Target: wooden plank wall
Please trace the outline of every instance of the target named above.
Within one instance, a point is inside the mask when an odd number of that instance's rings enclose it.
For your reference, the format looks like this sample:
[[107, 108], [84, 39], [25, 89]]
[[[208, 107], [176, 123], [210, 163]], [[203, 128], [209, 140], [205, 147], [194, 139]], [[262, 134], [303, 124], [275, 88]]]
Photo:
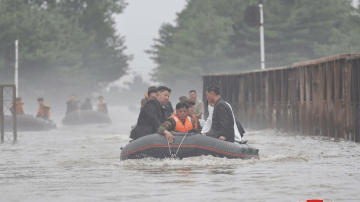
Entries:
[[[360, 56], [355, 54], [343, 54], [315, 60], [297, 63], [287, 67], [267, 69], [235, 74], [202, 75], [203, 79], [203, 89], [211, 85], [218, 85], [221, 90], [221, 96], [233, 106], [235, 116], [237, 117], [244, 127], [251, 129], [263, 129], [270, 128], [284, 131], [285, 132], [297, 132], [308, 135], [325, 136], [332, 138], [343, 138], [359, 142], [360, 140], [360, 71]], [[206, 94], [204, 93], [203, 101], [206, 101]]]

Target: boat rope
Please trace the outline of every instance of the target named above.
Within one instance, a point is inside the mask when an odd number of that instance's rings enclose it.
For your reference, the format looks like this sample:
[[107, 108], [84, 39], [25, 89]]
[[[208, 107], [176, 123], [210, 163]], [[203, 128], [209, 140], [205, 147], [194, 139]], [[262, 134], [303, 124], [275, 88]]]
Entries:
[[188, 134], [186, 134], [179, 145], [179, 146], [175, 154], [173, 154], [171, 153], [170, 144], [168, 140], [168, 145], [171, 158], [176, 158], [177, 156], [177, 154], [183, 142], [187, 135]]

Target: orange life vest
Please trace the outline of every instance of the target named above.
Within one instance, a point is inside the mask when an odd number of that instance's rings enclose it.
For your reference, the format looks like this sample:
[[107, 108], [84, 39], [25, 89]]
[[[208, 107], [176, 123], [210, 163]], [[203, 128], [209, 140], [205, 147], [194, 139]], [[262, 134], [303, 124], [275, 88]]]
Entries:
[[195, 125], [196, 129], [200, 129], [198, 127], [198, 121], [195, 115], [193, 113], [192, 116], [193, 117], [195, 121]]
[[105, 105], [108, 103], [104, 101], [100, 103], [98, 103], [98, 111], [107, 115], [107, 111], [105, 110], [104, 105]]
[[185, 126], [182, 122], [177, 116], [177, 114], [175, 114], [171, 116], [175, 121], [176, 123], [175, 131], [178, 132], [187, 132], [191, 130], [193, 130], [193, 125], [191, 121], [191, 118], [188, 116], [185, 120]]
[[[24, 114], [24, 113], [22, 105], [24, 105], [24, 103], [22, 102], [16, 101], [16, 114]], [[12, 103], [13, 105], [13, 102]]]
[[40, 106], [38, 110], [38, 115], [36, 116], [41, 117], [43, 117], [45, 114], [44, 107], [47, 108], [47, 117], [45, 118], [50, 119], [50, 106], [46, 105], [41, 105], [43, 106]]

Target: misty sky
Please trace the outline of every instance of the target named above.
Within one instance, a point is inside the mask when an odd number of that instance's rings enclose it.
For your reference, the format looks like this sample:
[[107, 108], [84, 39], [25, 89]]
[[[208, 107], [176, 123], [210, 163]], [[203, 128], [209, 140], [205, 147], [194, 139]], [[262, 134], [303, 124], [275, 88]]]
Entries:
[[154, 63], [144, 51], [151, 48], [149, 47], [154, 44], [153, 39], [159, 37], [158, 31], [163, 23], [169, 22], [175, 25], [176, 14], [185, 8], [186, 0], [125, 0], [129, 4], [122, 14], [115, 16], [117, 30], [121, 35], [126, 37], [127, 54], [134, 54], [134, 59], [130, 64], [130, 68], [129, 72], [134, 72], [132, 71], [147, 73], [156, 66]]

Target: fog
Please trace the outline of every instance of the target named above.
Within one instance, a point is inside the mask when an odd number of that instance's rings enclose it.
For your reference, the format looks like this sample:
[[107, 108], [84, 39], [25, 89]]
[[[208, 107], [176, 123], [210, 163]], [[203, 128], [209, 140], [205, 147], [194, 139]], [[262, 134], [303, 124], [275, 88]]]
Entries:
[[[57, 129], [46, 131], [18, 131], [18, 142], [11, 142], [11, 133], [6, 133], [6, 141], [0, 144], [0, 201], [186, 201], [304, 201], [311, 198], [321, 198], [328, 201], [359, 201], [359, 144], [345, 139], [287, 133], [270, 129], [255, 131], [246, 128], [244, 139], [260, 151], [260, 159], [230, 159], [204, 156], [182, 159], [159, 159], [147, 158], [134, 160], [120, 161], [120, 148], [129, 144], [130, 129], [137, 123], [140, 110], [140, 102], [150, 85], [164, 85], [172, 89], [170, 100], [174, 108], [181, 95], [189, 96], [189, 90], [197, 90], [197, 99], [203, 100], [204, 88], [201, 75], [216, 74], [236, 74], [260, 69], [260, 56], [259, 27], [250, 27], [244, 21], [244, 10], [249, 6], [258, 5], [259, 0], [104, 0], [90, 1], [50, 0], [42, 1], [0, 0], [0, 84], [14, 84], [15, 40], [19, 39], [19, 95], [22, 99], [25, 114], [36, 115], [39, 106], [36, 98], [43, 97], [45, 105], [50, 105], [50, 119], [56, 123]], [[286, 0], [264, 0], [265, 55], [267, 68], [286, 66], [301, 62], [348, 52], [360, 54], [360, 14], [358, 0]], [[98, 96], [102, 95], [108, 106], [110, 124], [94, 124], [69, 126], [62, 123], [66, 110], [66, 102], [74, 93], [81, 104], [89, 97], [94, 109], [98, 110]], [[245, 103], [254, 105], [253, 109], [265, 109], [252, 103]], [[212, 84], [220, 81], [209, 80]]]

